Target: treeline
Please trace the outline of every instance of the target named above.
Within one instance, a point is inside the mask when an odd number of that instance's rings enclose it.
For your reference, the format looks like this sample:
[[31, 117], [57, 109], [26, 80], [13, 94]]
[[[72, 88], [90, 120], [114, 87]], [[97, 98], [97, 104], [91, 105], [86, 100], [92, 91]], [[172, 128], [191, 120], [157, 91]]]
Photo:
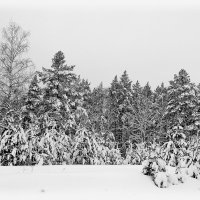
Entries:
[[118, 164], [141, 163], [142, 159], [142, 148], [155, 143], [160, 145], [169, 140], [169, 135], [174, 131], [174, 127], [181, 127], [187, 141], [198, 135], [200, 122], [200, 87], [191, 82], [190, 77], [184, 69], [180, 70], [169, 83], [167, 88], [163, 83], [154, 90], [152, 90], [148, 82], [144, 87], [140, 85], [139, 81], [132, 82], [125, 70], [119, 79], [116, 75], [108, 88], [104, 88], [102, 83], [97, 87], [92, 89], [88, 80], [83, 79], [78, 75], [74, 73], [74, 66], [68, 66], [65, 61], [65, 57], [63, 52], [59, 51], [55, 54], [52, 60], [52, 65], [34, 73], [32, 61], [24, 56], [28, 49], [28, 39], [29, 33], [25, 32], [21, 27], [14, 23], [10, 23], [8, 27], [3, 29], [3, 40], [0, 47], [0, 117], [0, 161], [1, 165], [20, 165], [47, 164]]

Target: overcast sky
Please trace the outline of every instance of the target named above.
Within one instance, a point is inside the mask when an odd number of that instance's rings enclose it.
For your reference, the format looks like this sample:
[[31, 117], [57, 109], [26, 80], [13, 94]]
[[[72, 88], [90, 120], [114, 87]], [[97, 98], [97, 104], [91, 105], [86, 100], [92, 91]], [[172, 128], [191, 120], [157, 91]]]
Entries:
[[155, 0], [149, 1], [145, 0], [131, 1], [126, 0], [122, 1], [118, 0], [112, 1], [105, 0], [101, 1], [78, 0], [68, 1], [54, 0], [56, 1], [26, 1], [18, 0], [16, 5], [15, 1], [9, 0], [0, 3], [0, 28], [7, 26], [10, 20], [17, 22], [25, 30], [31, 31], [29, 55], [35, 64], [38, 71], [43, 67], [47, 68], [51, 66], [51, 60], [56, 52], [60, 50], [64, 52], [67, 64], [72, 65], [76, 65], [76, 72], [91, 82], [92, 86], [96, 86], [102, 81], [105, 86], [109, 86], [115, 75], [119, 76], [127, 69], [130, 78], [133, 82], [140, 81], [143, 86], [148, 80], [153, 88], [162, 82], [167, 84], [182, 67], [188, 72], [193, 82], [200, 83], [200, 2], [188, 0], [182, 1], [175, 0], [161, 1]]

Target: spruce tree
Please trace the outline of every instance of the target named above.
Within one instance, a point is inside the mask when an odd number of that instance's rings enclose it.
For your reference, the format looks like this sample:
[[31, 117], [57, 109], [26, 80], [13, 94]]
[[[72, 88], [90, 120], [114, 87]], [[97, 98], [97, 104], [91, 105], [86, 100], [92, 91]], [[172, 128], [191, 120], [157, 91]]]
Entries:
[[133, 94], [132, 111], [131, 126], [132, 132], [131, 130], [133, 140], [137, 143], [151, 141], [155, 138], [156, 133], [155, 129], [157, 116], [158, 115], [157, 106], [153, 101], [153, 94], [151, 90], [150, 85], [147, 83], [145, 87], [141, 87], [138, 81], [137, 80], [136, 84], [133, 84]]
[[137, 80], [135, 84], [132, 85], [133, 99], [134, 100], [135, 100], [140, 96], [142, 92], [142, 88], [138, 80]]
[[132, 131], [131, 140], [135, 143], [140, 143], [142, 141], [141, 136], [141, 130], [139, 129], [140, 125], [140, 120], [138, 120], [141, 115], [140, 114], [140, 109], [143, 107], [142, 102], [143, 94], [142, 96], [142, 91], [143, 89], [140, 84], [138, 80], [132, 87], [132, 94], [133, 98], [132, 99], [132, 110], [133, 114], [131, 116], [131, 127]]
[[125, 148], [125, 144], [129, 139], [130, 133], [130, 129], [129, 118], [131, 111], [132, 93], [131, 82], [126, 71], [124, 71], [124, 72], [120, 78], [119, 82], [116, 76], [111, 84], [111, 86], [109, 91], [110, 111], [112, 117], [111, 126], [111, 130], [114, 134], [117, 144], [118, 142], [118, 147], [122, 149], [122, 147]]
[[195, 131], [193, 127], [193, 125], [195, 121], [194, 116], [194, 112], [197, 105], [198, 105], [197, 90], [194, 84], [190, 82], [190, 78], [187, 72], [183, 69], [179, 71], [178, 75], [174, 75], [174, 80], [170, 81], [170, 85], [168, 89], [168, 102], [164, 118], [168, 123], [166, 129], [171, 129], [175, 126], [181, 126], [185, 132], [187, 132], [186, 136], [190, 136], [189, 135], [194, 133]]
[[27, 95], [25, 99], [25, 105], [23, 111], [23, 128], [28, 128], [30, 123], [34, 122], [34, 117], [39, 117], [40, 113], [40, 105], [42, 101], [42, 91], [40, 87], [39, 86], [39, 82], [37, 76], [37, 74], [36, 73], [32, 80], [30, 85], [29, 88]]
[[145, 98], [146, 97], [147, 98], [151, 98], [153, 93], [149, 84], [149, 82], [147, 82], [147, 84], [143, 87], [143, 91], [142, 92]]
[[129, 77], [126, 71], [125, 70], [120, 79], [119, 85], [120, 83], [120, 96], [119, 109], [120, 113], [119, 118], [119, 124], [121, 129], [122, 141], [121, 140], [124, 150], [125, 152], [126, 150], [126, 143], [129, 139], [131, 133], [130, 126], [130, 122], [129, 118], [132, 113], [131, 104], [132, 106], [132, 81], [130, 81]]
[[25, 104], [26, 106], [26, 110], [32, 112], [36, 115], [38, 114], [38, 111], [39, 105], [42, 99], [41, 100], [42, 91], [40, 87], [39, 86], [39, 80], [38, 82], [37, 73], [32, 80], [30, 85], [29, 88], [27, 96], [27, 99]]
[[75, 85], [76, 87], [77, 94], [79, 94], [79, 98], [77, 95], [77, 99], [78, 98], [82, 101], [79, 103], [82, 103], [82, 106], [86, 109], [88, 109], [88, 105], [91, 100], [91, 93], [90, 82], [89, 84], [88, 80], [82, 79], [81, 78], [79, 75], [76, 79]]
[[44, 86], [43, 99], [42, 105], [43, 113], [47, 115], [50, 120], [54, 120], [60, 127], [71, 127], [73, 130], [74, 122], [74, 118], [73, 113], [77, 108], [80, 103], [76, 89], [75, 84], [76, 76], [73, 72], [74, 66], [68, 66], [65, 62], [65, 57], [62, 51], [57, 52], [52, 60], [52, 64], [51, 69], [47, 69], [43, 68], [43, 72], [39, 74]]
[[109, 113], [110, 129], [113, 134], [114, 134], [116, 142], [122, 141], [121, 140], [120, 130], [119, 123], [119, 94], [120, 86], [117, 75], [114, 79], [113, 82], [112, 80], [111, 87], [109, 89]]
[[166, 88], [163, 82], [161, 85], [157, 87], [154, 93], [153, 101], [157, 106], [158, 112], [158, 116], [156, 120], [156, 131], [158, 134], [159, 140], [162, 141], [165, 139], [164, 129], [166, 122], [164, 119], [164, 115], [166, 111], [167, 105], [167, 86]]
[[104, 124], [106, 121], [105, 115], [106, 107], [105, 109], [106, 97], [106, 91], [103, 87], [103, 86], [102, 82], [98, 87], [94, 88], [91, 94], [91, 98], [89, 112], [89, 117], [91, 121], [92, 125], [95, 130], [99, 132], [104, 131]]

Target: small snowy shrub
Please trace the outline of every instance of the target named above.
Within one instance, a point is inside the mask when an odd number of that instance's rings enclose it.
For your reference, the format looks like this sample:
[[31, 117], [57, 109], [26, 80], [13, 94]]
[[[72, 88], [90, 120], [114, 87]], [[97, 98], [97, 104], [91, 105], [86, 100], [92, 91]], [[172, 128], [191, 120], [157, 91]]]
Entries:
[[161, 149], [159, 145], [154, 142], [153, 144], [149, 144], [144, 142], [143, 143], [135, 144], [136, 146], [136, 148], [129, 148], [126, 154], [125, 162], [129, 164], [141, 164], [150, 157], [158, 157], [160, 154]]
[[178, 185], [179, 184], [178, 175], [174, 173], [168, 173], [170, 172], [167, 173], [168, 183], [170, 185]]
[[168, 178], [166, 173], [164, 172], [158, 172], [154, 175], [153, 180], [156, 186], [158, 186], [160, 188], [165, 188], [169, 186]]
[[166, 172], [166, 164], [164, 160], [163, 159], [154, 157], [144, 161], [143, 164], [143, 174], [151, 176], [153, 176], [158, 172]]
[[149, 157], [149, 154], [146, 143], [139, 143], [141, 144], [136, 144], [136, 150], [134, 155], [136, 159], [139, 157], [138, 161], [139, 163], [137, 164], [140, 164], [144, 161]]
[[75, 134], [72, 147], [73, 151], [71, 156], [72, 162], [72, 164], [93, 164], [94, 161], [97, 156], [97, 147], [98, 145], [93, 136], [90, 132], [85, 129], [80, 129], [82, 130], [77, 131], [77, 133]]
[[19, 126], [10, 125], [7, 130], [3, 132], [3, 133], [0, 137], [0, 159], [1, 165], [24, 165], [30, 162], [30, 151], [28, 139], [28, 134]]
[[171, 185], [178, 185], [179, 183], [179, 179], [180, 179], [179, 175], [172, 172], [158, 172], [153, 176], [153, 180], [156, 186], [158, 186], [160, 188], [165, 188], [170, 186]]
[[175, 126], [173, 129], [168, 132], [168, 135], [169, 141], [163, 144], [162, 148], [161, 155], [167, 163], [169, 165], [175, 167], [179, 165], [179, 163], [181, 160], [180, 158], [185, 156], [188, 154], [187, 151], [187, 144], [185, 141], [186, 136], [185, 135], [183, 132], [183, 128], [180, 126]]
[[200, 175], [200, 173], [197, 166], [195, 164], [191, 164], [188, 169], [188, 174], [190, 177], [198, 179]]
[[184, 183], [186, 181], [187, 177], [187, 172], [184, 168], [184, 170], [176, 170], [175, 174], [177, 175], [178, 180], [180, 183]]
[[33, 154], [34, 152], [36, 163], [37, 163], [41, 165], [49, 165], [67, 163], [65, 164], [70, 164], [70, 139], [64, 132], [60, 131], [59, 132], [54, 128], [50, 129], [52, 130], [46, 130], [42, 135], [40, 138], [35, 138], [35, 144]]
[[134, 148], [133, 147], [133, 143], [132, 145], [131, 141], [126, 142], [128, 143], [126, 151], [125, 158], [123, 162], [123, 164], [127, 165], [130, 164], [128, 165], [142, 164], [140, 163], [144, 160], [142, 160], [142, 156], [141, 152], [138, 151], [138, 147], [141, 145], [137, 144], [139, 145], [136, 145], [136, 149]]
[[166, 168], [166, 163], [162, 158], [158, 158], [154, 157], [155, 158], [151, 158], [143, 162], [143, 173], [146, 175], [152, 176], [153, 181], [155, 184], [157, 186], [161, 188], [165, 188], [171, 185], [176, 185], [180, 182], [185, 182], [185, 174], [184, 174], [180, 171], [175, 172], [177, 173], [172, 172], [168, 172]]
[[143, 165], [143, 171], [142, 171], [144, 175], [152, 176], [157, 172], [158, 168], [156, 164], [156, 161], [153, 159], [147, 159], [149, 160], [145, 160], [142, 165]]
[[81, 130], [77, 132], [74, 138], [73, 147], [72, 145], [73, 152], [71, 157], [72, 161], [72, 164], [92, 164], [96, 165], [105, 164], [122, 164], [123, 159], [122, 158], [119, 150], [115, 149], [111, 146], [106, 146], [102, 144], [102, 140], [98, 139], [95, 135], [95, 134], [85, 129], [81, 129]]

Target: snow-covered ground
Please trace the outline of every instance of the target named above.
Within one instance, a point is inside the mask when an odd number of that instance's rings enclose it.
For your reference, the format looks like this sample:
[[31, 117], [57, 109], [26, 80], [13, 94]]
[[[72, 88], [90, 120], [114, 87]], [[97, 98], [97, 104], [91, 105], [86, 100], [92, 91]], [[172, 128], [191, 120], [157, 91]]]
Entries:
[[187, 199], [189, 200], [194, 198], [199, 200], [200, 196], [200, 181], [189, 177], [185, 183], [168, 187], [170, 188], [157, 188], [154, 184], [150, 177], [146, 176], [141, 173], [142, 169], [142, 166], [132, 166], [128, 165], [114, 166], [47, 166], [25, 167], [0, 167], [0, 199], [4, 200], [9, 199], [21, 200], [24, 199], [32, 199], [36, 200], [41, 199], [56, 199], [63, 200], [61, 199], [78, 200], [113, 200], [146, 199]]

